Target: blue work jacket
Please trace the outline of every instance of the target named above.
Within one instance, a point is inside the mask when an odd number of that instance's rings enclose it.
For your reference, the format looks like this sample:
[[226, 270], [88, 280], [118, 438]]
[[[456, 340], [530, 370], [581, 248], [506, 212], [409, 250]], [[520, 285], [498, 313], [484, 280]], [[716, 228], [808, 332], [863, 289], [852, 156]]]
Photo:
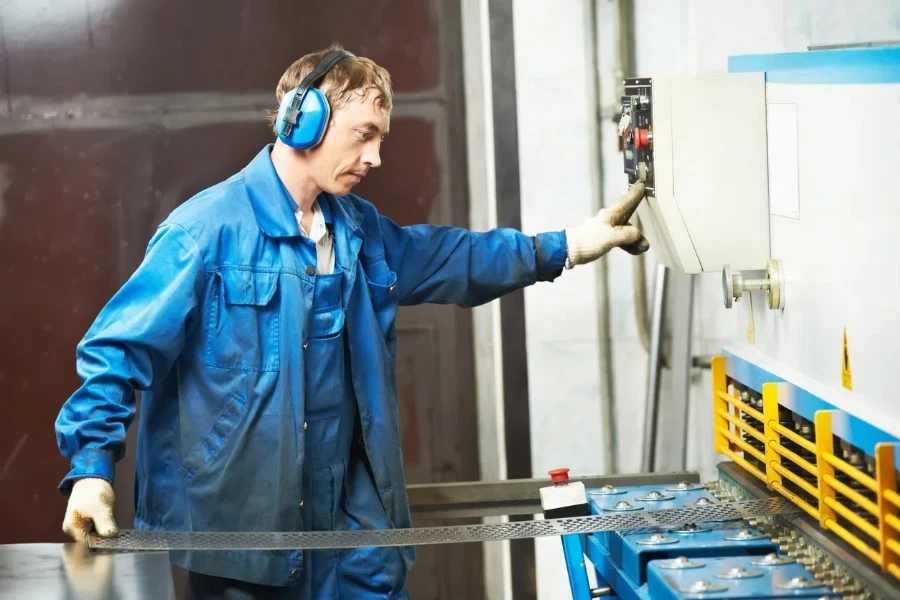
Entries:
[[[315, 270], [302, 261], [300, 232], [294, 214], [296, 206], [273, 167], [269, 145], [239, 173], [190, 199], [170, 214], [152, 237], [142, 264], [103, 309], [77, 348], [77, 371], [83, 382], [62, 408], [56, 423], [58, 446], [72, 466], [59, 488], [67, 494], [78, 477], [99, 477], [112, 482], [115, 462], [123, 456], [126, 430], [135, 415], [135, 389], [143, 390], [137, 440], [135, 496], [136, 528], [183, 531], [303, 531], [302, 495], [305, 454], [304, 350], [309, 330]], [[567, 250], [564, 231], [529, 236], [506, 228], [479, 233], [446, 226], [420, 225], [401, 227], [378, 213], [372, 204], [356, 196], [326, 196], [334, 224], [334, 245], [343, 275], [341, 287], [352, 382], [364, 443], [382, 505], [392, 527], [411, 527], [401, 450], [395, 371], [397, 306], [449, 302], [466, 307], [476, 306], [538, 281], [551, 281], [562, 272]], [[289, 585], [303, 573], [302, 551], [231, 552], [173, 554], [173, 561], [190, 570], [268, 585]], [[412, 547], [401, 550], [408, 569], [416, 553]]]

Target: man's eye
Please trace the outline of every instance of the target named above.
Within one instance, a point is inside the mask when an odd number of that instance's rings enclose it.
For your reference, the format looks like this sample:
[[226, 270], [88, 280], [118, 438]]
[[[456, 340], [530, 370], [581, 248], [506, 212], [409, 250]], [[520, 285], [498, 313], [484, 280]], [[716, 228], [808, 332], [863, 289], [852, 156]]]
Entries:
[[371, 134], [369, 132], [365, 131], [361, 131], [357, 130], [357, 133], [360, 140], [366, 141], [371, 138]]

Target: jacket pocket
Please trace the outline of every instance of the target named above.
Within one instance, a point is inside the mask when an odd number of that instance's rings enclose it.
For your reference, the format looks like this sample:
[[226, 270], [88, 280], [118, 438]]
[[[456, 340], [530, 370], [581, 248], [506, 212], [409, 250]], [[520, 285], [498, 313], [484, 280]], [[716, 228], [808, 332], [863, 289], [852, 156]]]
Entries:
[[396, 298], [397, 277], [396, 273], [390, 269], [385, 259], [382, 257], [377, 259], [361, 259], [361, 263], [365, 277], [370, 293], [373, 297], [376, 295], [394, 294]]
[[365, 271], [365, 278], [373, 308], [383, 336], [388, 343], [393, 343], [396, 335], [395, 324], [399, 301], [397, 278], [396, 273], [388, 268], [387, 264], [383, 259], [370, 265]]
[[215, 282], [210, 293], [206, 341], [206, 365], [214, 367], [255, 371], [279, 371], [279, 302], [275, 297], [278, 289], [279, 273], [236, 269], [215, 271]]
[[241, 396], [232, 392], [227, 398], [223, 406], [221, 414], [212, 426], [210, 430], [200, 441], [192, 452], [183, 460], [183, 464], [179, 471], [190, 481], [202, 466], [214, 460], [236, 430], [241, 419], [247, 407], [247, 401]]
[[314, 310], [311, 316], [309, 336], [311, 340], [326, 340], [338, 337], [343, 329], [345, 321], [345, 311], [339, 306], [320, 310]]

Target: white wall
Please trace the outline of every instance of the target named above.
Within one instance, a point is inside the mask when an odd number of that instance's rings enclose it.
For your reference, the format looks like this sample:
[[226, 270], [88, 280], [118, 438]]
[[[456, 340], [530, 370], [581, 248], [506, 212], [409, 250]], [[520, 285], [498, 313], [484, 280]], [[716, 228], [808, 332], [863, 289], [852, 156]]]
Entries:
[[[470, 206], [470, 227], [478, 232], [497, 227], [496, 187], [495, 182], [489, 29], [487, 0], [463, 0], [461, 4], [461, 18], [463, 26], [463, 54], [465, 83], [467, 147]], [[480, 480], [493, 481], [506, 479], [506, 465], [503, 406], [498, 400], [503, 398], [503, 390], [499, 303], [494, 302], [473, 309], [474, 346], [480, 471]], [[511, 567], [508, 541], [484, 545], [484, 572], [491, 575], [485, 578], [485, 595], [488, 600], [511, 600]], [[484, 522], [497, 522], [498, 517]]]
[[[604, 120], [602, 149], [597, 149], [594, 91], [591, 87], [588, 0], [515, 0], [514, 8], [523, 230], [533, 233], [573, 226], [591, 214], [597, 203], [598, 150], [601, 154], [605, 177], [602, 183], [606, 204], [615, 202], [626, 186], [612, 122]], [[807, 46], [900, 40], [900, 0], [635, 0], [637, 76], [724, 72], [730, 55], [807, 50]], [[595, 267], [567, 271], [555, 285], [541, 284], [526, 291], [526, 307], [533, 459], [534, 473], [565, 465], [577, 473], [600, 472], [602, 465], [600, 430], [600, 394]], [[607, 258], [610, 271], [613, 351], [618, 415], [620, 469], [633, 472], [638, 469], [647, 359], [637, 334], [632, 299], [631, 257], [616, 251]], [[695, 301], [695, 354], [714, 353], [742, 337], [744, 324], [740, 314], [723, 309], [718, 275], [700, 276]], [[688, 451], [689, 468], [698, 469], [709, 479], [715, 475], [709, 411], [710, 373], [697, 371], [692, 388], [690, 414], [692, 429]], [[570, 597], [559, 541], [538, 539], [538, 597], [555, 599]], [[617, 102], [616, 75], [611, 71], [615, 22], [615, 2], [598, 0], [603, 17], [600, 35], [601, 94], [605, 111], [614, 110]], [[666, 401], [665, 377], [662, 402]]]
[[[597, 210], [598, 157], [594, 123], [594, 94], [591, 88], [589, 32], [584, 26], [586, 13], [584, 3], [532, 0], [514, 1], [514, 25], [522, 220], [523, 231], [530, 233], [560, 230], [577, 225]], [[525, 297], [532, 456], [532, 470], [536, 477], [553, 468], [567, 466], [575, 473], [602, 473], [603, 459], [600, 450], [601, 415], [595, 266], [566, 271], [554, 284], [539, 284], [526, 290]], [[559, 538], [536, 539], [537, 584], [540, 598], [560, 598], [560, 583], [568, 585]]]

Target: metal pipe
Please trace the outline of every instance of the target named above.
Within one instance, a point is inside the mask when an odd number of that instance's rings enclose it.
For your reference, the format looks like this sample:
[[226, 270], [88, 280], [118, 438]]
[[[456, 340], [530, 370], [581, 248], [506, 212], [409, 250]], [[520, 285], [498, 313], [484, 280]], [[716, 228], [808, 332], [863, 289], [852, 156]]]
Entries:
[[[650, 345], [650, 318], [647, 298], [648, 294], [646, 280], [646, 263], [645, 254], [641, 254], [634, 257], [632, 265], [633, 298], [637, 328], [640, 340], [645, 351], [649, 353]], [[635, 225], [640, 229], [640, 220], [635, 214], [634, 219]]]
[[[539, 489], [550, 485], [550, 478], [542, 478], [419, 484], [409, 484], [408, 489], [409, 506], [414, 519], [462, 518], [476, 516], [519, 515], [531, 515], [542, 512]], [[700, 479], [698, 472], [684, 471], [653, 474], [575, 475], [570, 478], [570, 483], [580, 482], [587, 488], [599, 488], [609, 484], [614, 487], [635, 486], [660, 486], [682, 482], [699, 483]]]
[[[619, 88], [616, 97], [621, 97], [624, 92], [624, 78], [634, 76], [636, 69], [636, 57], [634, 19], [634, 0], [616, 0], [617, 24], [617, 40], [615, 58], [613, 67], [616, 84]], [[632, 264], [632, 277], [635, 314], [638, 333], [644, 349], [649, 353], [650, 349], [650, 317], [648, 307], [648, 294], [646, 278], [646, 255], [642, 254], [634, 258]], [[633, 223], [640, 228], [640, 219], [635, 214]]]
[[770, 286], [770, 283], [768, 279], [748, 279], [743, 281], [742, 288], [747, 291], [755, 291], [768, 290]]
[[653, 472], [656, 465], [656, 447], [659, 411], [659, 400], [662, 351], [662, 337], [664, 325], [664, 313], [665, 299], [668, 275], [668, 268], [658, 264], [654, 288], [653, 313], [650, 352], [648, 363], [647, 385], [644, 421], [644, 435], [641, 468], [643, 472]]
[[[614, 378], [613, 373], [609, 281], [609, 273], [606, 258], [596, 261], [595, 291], [598, 305], [598, 316], [597, 323], [601, 413], [601, 436], [603, 445], [604, 471], [608, 473], [615, 473], [618, 469]], [[595, 213], [604, 208], [603, 180], [602, 133], [601, 78], [599, 71], [599, 25], [601, 16], [598, 0], [592, 0], [589, 7], [590, 37], [592, 51], [590, 59], [592, 83], [596, 101], [596, 117], [597, 161], [599, 177], [595, 179], [597, 183]]]
[[[677, 365], [677, 370], [673, 368], [673, 389], [676, 394], [681, 394], [684, 400], [683, 437], [684, 441], [681, 447], [680, 467], [684, 469], [688, 462], [688, 442], [691, 430], [691, 422], [689, 418], [691, 403], [690, 395], [691, 381], [691, 371], [694, 364], [692, 353], [693, 318], [695, 293], [695, 277], [688, 274], [686, 284], [685, 312], [678, 317], [684, 321], [682, 325], [684, 329], [682, 333], [685, 337], [684, 341], [684, 362]], [[676, 373], [683, 378], [676, 388], [675, 383], [678, 379]], [[672, 358], [674, 359], [675, 353], [673, 344]], [[674, 331], [680, 331], [677, 326]], [[676, 335], [672, 337], [678, 339]]]
[[692, 424], [689, 418], [692, 362], [692, 342], [694, 280], [692, 275], [671, 271], [668, 276], [664, 309], [669, 324], [669, 344], [662, 343], [659, 370], [664, 371], [668, 368], [669, 378], [666, 389], [666, 402], [664, 406], [656, 406], [660, 414], [657, 420], [666, 422], [665, 430], [657, 434], [656, 446], [666, 447], [666, 453], [655, 462], [654, 469], [672, 470], [681, 469], [687, 460], [689, 434]]

